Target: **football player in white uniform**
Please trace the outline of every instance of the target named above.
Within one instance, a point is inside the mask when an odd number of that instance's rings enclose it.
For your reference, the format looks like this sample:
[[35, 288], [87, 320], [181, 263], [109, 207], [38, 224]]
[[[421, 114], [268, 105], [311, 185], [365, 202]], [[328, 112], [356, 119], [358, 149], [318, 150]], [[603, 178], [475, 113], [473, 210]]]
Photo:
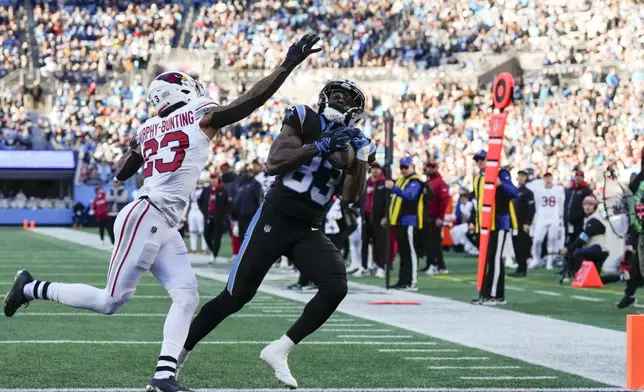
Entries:
[[163, 330], [164, 337], [155, 373], [145, 391], [170, 392], [190, 391], [176, 381], [177, 360], [186, 339], [192, 317], [199, 303], [196, 278], [191, 268], [185, 244], [176, 228], [208, 158], [210, 141], [221, 129], [246, 117], [263, 104], [276, 92], [296, 66], [312, 54], [322, 49], [312, 47], [320, 40], [315, 35], [307, 35], [289, 48], [285, 61], [271, 74], [257, 83], [247, 92], [227, 105], [219, 106], [206, 96], [203, 87], [191, 77], [180, 72], [164, 72], [152, 80], [147, 97], [155, 107], [158, 115], [148, 120], [138, 129], [129, 149], [117, 164], [116, 177], [122, 181], [130, 177], [143, 166], [144, 183], [138, 194], [138, 199], [127, 205], [118, 215], [115, 225], [116, 244], [109, 265], [106, 287], [102, 289], [82, 284], [55, 283], [36, 280], [25, 270], [19, 270], [11, 290], [4, 299], [4, 313], [9, 318], [23, 305], [35, 299], [52, 300], [69, 306], [91, 310], [103, 314], [112, 314], [133, 296], [138, 283], [145, 272], [149, 270], [169, 293], [172, 303]]
[[188, 217], [188, 224], [190, 236], [190, 253], [197, 253], [197, 244], [199, 237], [201, 241], [200, 246], [202, 255], [207, 253], [207, 246], [204, 235], [205, 218], [199, 207], [198, 201], [203, 191], [202, 183], [198, 183], [197, 187], [190, 195], [187, 215]]
[[533, 241], [532, 260], [529, 265], [531, 269], [542, 265], [542, 248], [544, 239], [547, 237], [547, 244], [546, 269], [552, 269], [555, 255], [563, 246], [564, 237], [563, 228], [563, 220], [565, 196], [563, 187], [558, 185], [554, 185], [552, 174], [548, 172], [544, 174], [543, 180], [545, 185], [541, 188], [535, 188], [534, 195], [536, 211], [535, 218], [535, 232]]

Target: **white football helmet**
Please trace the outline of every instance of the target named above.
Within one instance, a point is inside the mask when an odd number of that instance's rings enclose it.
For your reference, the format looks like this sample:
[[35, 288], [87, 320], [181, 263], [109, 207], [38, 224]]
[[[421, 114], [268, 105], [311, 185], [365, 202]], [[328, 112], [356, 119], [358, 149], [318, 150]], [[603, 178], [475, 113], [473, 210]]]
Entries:
[[176, 71], [172, 71], [162, 73], [155, 78], [151, 83], [148, 92], [148, 99], [155, 107], [158, 114], [162, 115], [163, 111], [179, 103], [187, 103], [200, 97], [205, 96], [205, 90], [201, 84], [190, 76], [184, 73]]

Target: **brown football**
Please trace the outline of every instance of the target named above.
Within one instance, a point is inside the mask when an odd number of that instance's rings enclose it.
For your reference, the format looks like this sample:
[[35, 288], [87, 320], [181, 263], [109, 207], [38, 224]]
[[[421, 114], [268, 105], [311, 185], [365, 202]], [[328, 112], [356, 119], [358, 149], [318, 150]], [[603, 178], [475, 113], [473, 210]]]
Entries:
[[345, 151], [336, 152], [328, 156], [327, 160], [330, 162], [333, 167], [343, 170], [351, 167], [354, 163], [356, 157], [356, 153], [354, 148], [349, 143], [348, 146], [349, 148]]

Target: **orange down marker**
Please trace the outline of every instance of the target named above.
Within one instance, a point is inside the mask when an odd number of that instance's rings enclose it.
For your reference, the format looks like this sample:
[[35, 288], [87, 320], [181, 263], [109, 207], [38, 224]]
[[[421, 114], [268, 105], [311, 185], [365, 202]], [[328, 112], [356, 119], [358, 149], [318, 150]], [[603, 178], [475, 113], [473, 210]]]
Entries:
[[594, 263], [590, 261], [583, 261], [582, 265], [575, 275], [575, 276], [572, 282], [572, 287], [583, 288], [599, 288], [603, 287], [603, 283]]
[[627, 349], [626, 362], [626, 389], [633, 390], [644, 389], [644, 315], [627, 315], [627, 325], [626, 330], [627, 338], [626, 351]]
[[511, 104], [514, 85], [514, 80], [511, 74], [504, 72], [496, 77], [492, 90], [494, 106], [502, 112], [493, 114], [490, 121], [490, 126], [487, 157], [487, 163], [484, 175], [484, 179], [483, 206], [481, 216], [479, 239], [479, 251], [477, 281], [477, 290], [481, 291], [485, 270], [485, 265], [487, 254], [492, 216], [494, 215], [494, 209], [496, 190], [496, 184], [500, 167], [502, 149], [504, 137], [504, 130], [508, 114], [502, 111]]

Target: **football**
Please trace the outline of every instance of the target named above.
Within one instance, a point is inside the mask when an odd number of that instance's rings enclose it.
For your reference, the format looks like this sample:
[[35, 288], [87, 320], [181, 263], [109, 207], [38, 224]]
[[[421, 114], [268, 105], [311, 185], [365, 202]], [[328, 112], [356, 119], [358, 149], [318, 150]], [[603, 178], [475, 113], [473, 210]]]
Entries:
[[331, 164], [335, 168], [343, 170], [351, 167], [354, 163], [356, 156], [356, 152], [351, 144], [347, 144], [348, 148], [346, 151], [339, 151], [329, 155], [327, 159]]

